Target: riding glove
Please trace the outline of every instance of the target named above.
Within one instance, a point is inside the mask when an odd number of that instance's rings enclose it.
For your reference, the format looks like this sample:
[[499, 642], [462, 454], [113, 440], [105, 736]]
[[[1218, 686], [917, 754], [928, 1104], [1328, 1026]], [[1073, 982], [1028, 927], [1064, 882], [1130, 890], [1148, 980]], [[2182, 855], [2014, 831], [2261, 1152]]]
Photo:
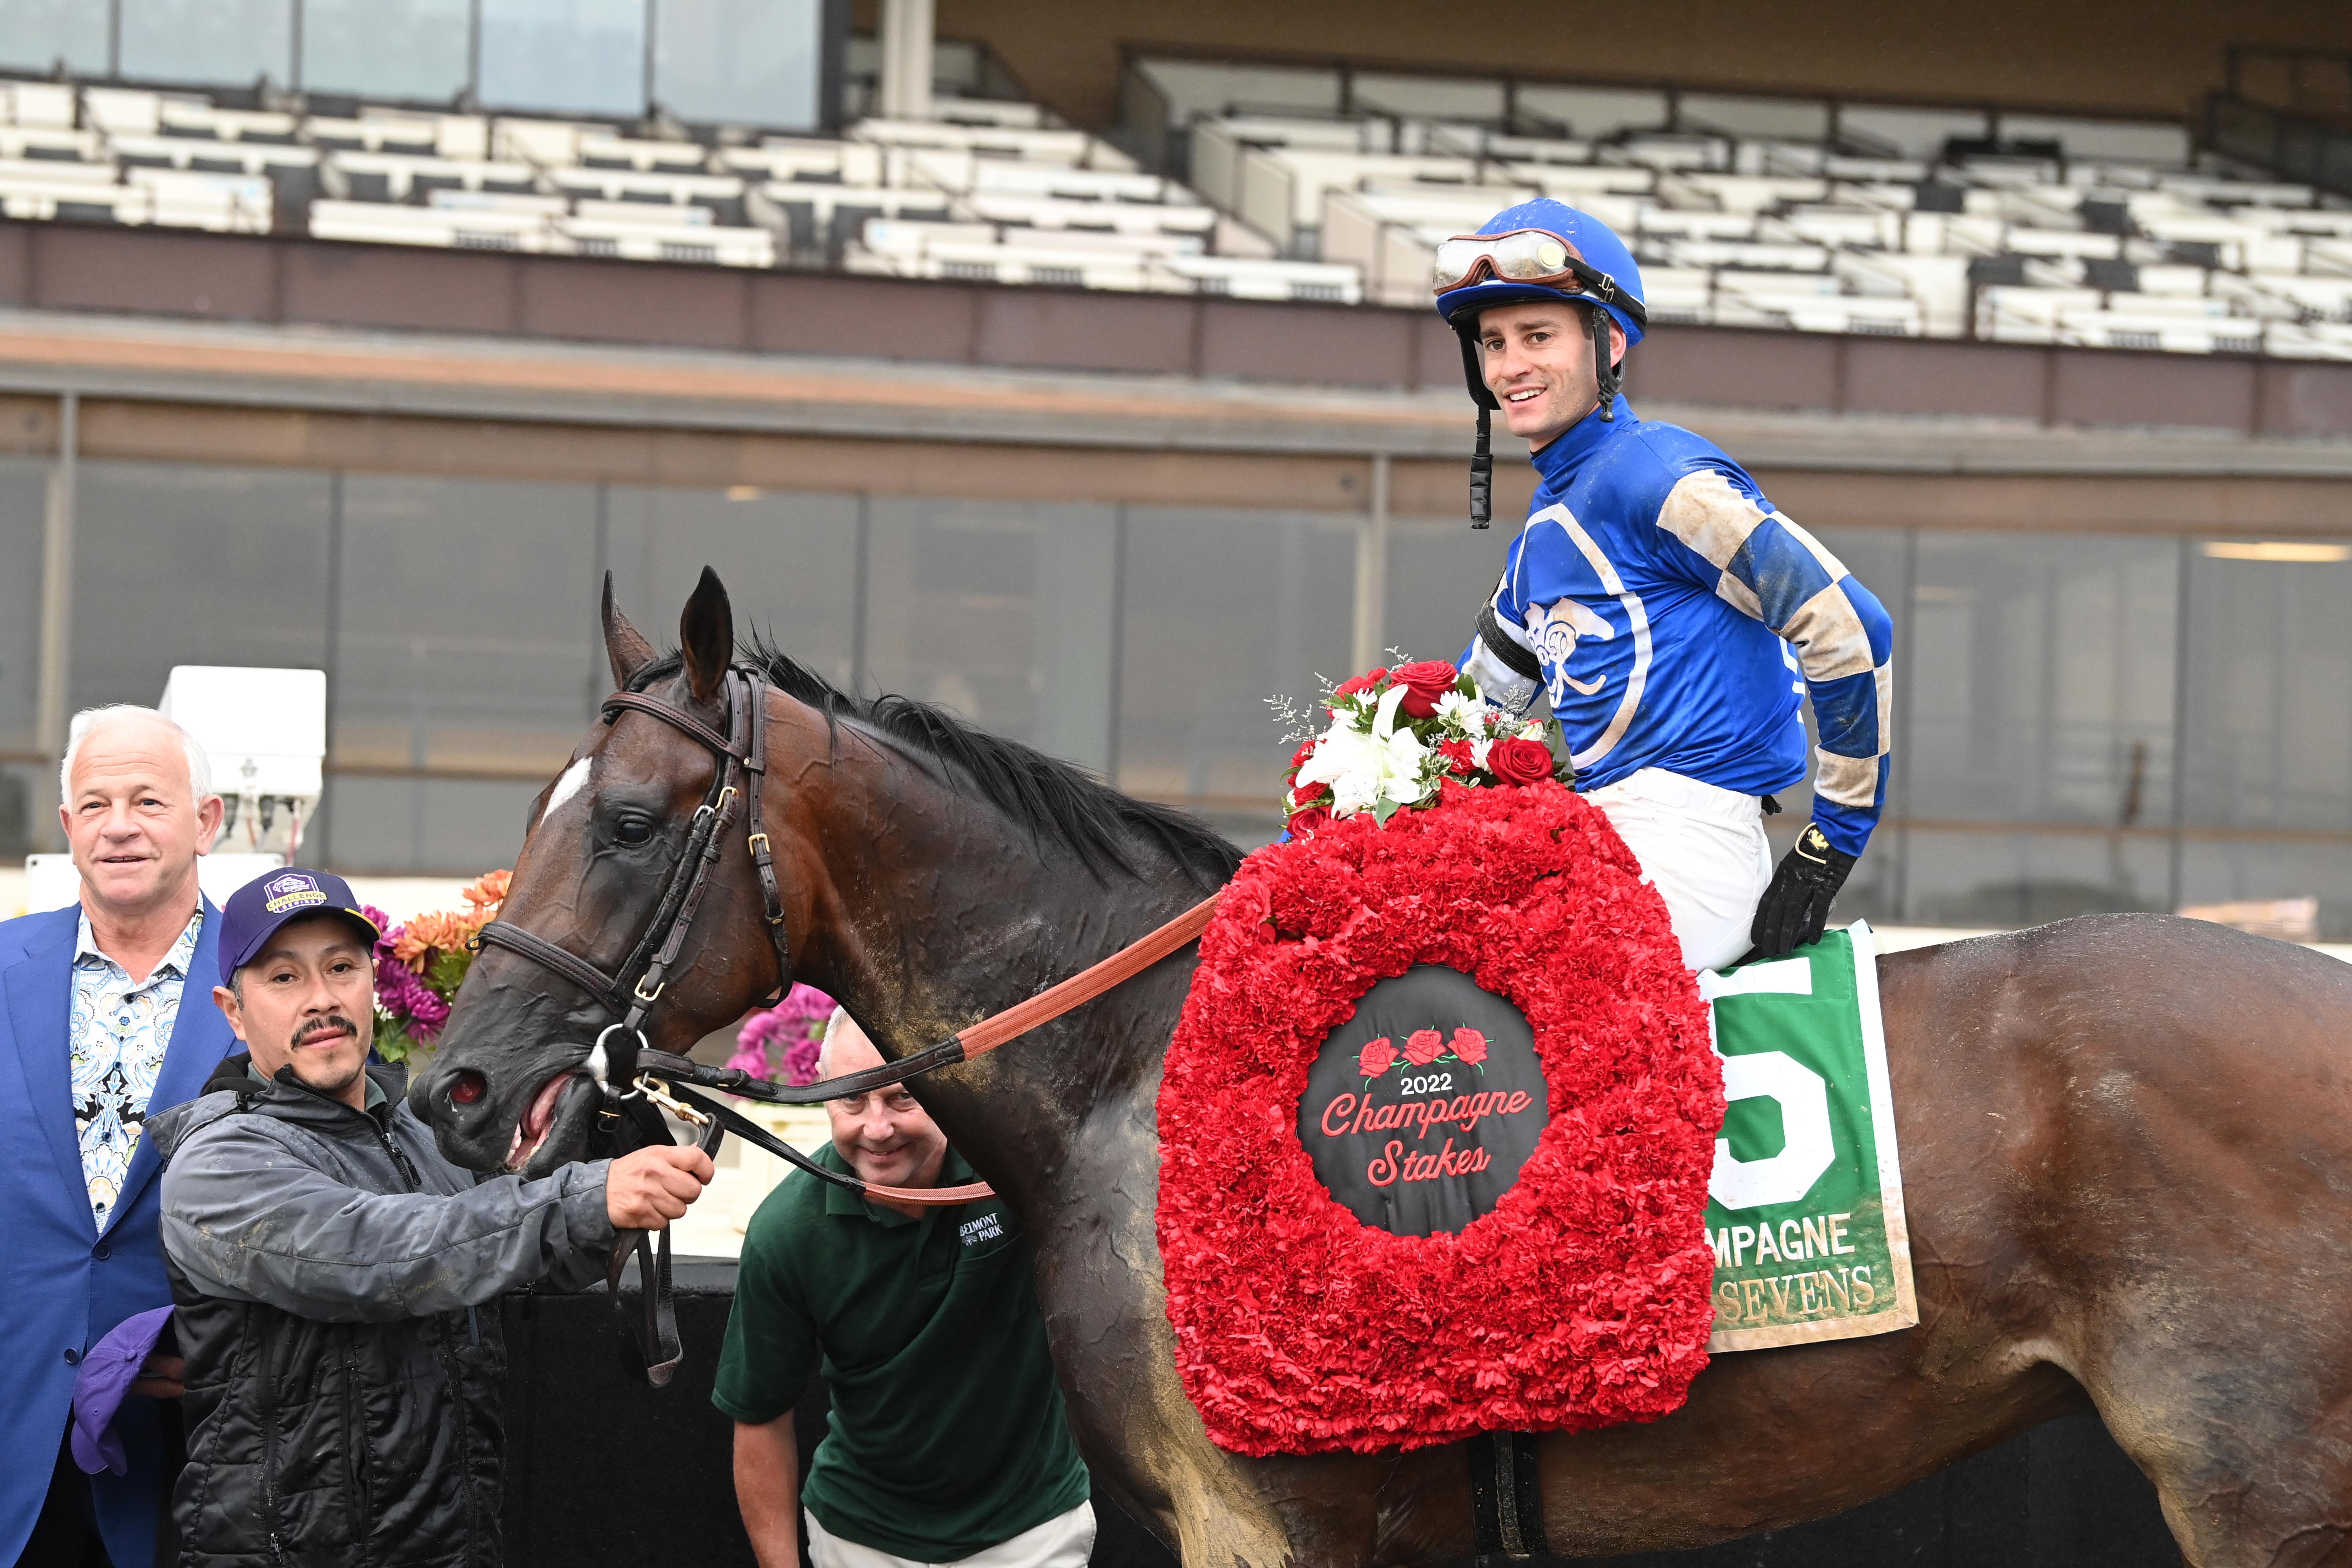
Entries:
[[1832, 847], [1817, 826], [1809, 822], [1790, 851], [1780, 863], [1759, 904], [1751, 928], [1754, 959], [1772, 959], [1821, 938], [1832, 900], [1857, 860]]

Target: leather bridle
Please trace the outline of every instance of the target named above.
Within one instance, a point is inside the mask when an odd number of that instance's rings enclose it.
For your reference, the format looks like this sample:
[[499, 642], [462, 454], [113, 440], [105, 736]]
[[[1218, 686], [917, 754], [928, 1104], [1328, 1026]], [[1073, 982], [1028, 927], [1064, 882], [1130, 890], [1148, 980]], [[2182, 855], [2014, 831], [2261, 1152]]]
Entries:
[[[721, 734], [685, 710], [658, 698], [626, 689], [613, 692], [602, 706], [602, 721], [609, 728], [626, 710], [657, 719], [713, 752], [719, 763], [709, 792], [690, 820], [687, 840], [644, 931], [619, 968], [609, 973], [584, 959], [508, 921], [491, 921], [478, 933], [479, 945], [504, 947], [568, 979], [619, 1018], [599, 1035], [586, 1065], [613, 1106], [635, 1095], [635, 1064], [646, 1044], [642, 1023], [665, 989], [709, 889], [740, 799], [748, 832], [747, 844], [761, 884], [764, 922], [778, 962], [778, 997], [792, 984], [790, 941], [769, 837], [763, 828], [761, 797], [766, 771], [766, 674], [751, 666], [736, 665], [722, 677], [728, 729]], [[608, 1049], [606, 1041], [619, 1035], [618, 1048]]]
[[[636, 691], [616, 690], [601, 706], [605, 727], [630, 710], [656, 718], [712, 751], [720, 763], [645, 930], [621, 965], [612, 973], [508, 921], [492, 921], [480, 928], [477, 946], [503, 948], [572, 982], [618, 1019], [601, 1031], [583, 1064], [604, 1099], [599, 1125], [625, 1147], [673, 1143], [662, 1110], [700, 1127], [699, 1147], [714, 1155], [728, 1131], [820, 1179], [866, 1197], [932, 1206], [958, 1205], [994, 1195], [988, 1184], [916, 1189], [877, 1185], [826, 1168], [740, 1113], [683, 1086], [688, 1084], [767, 1103], [808, 1105], [864, 1093], [971, 1059], [1045, 1024], [1130, 977], [1197, 938], [1217, 906], [1214, 895], [1078, 974], [922, 1050], [874, 1068], [801, 1086], [779, 1085], [735, 1068], [716, 1068], [649, 1047], [642, 1025], [663, 994], [727, 847], [738, 800], [743, 806], [747, 847], [761, 883], [765, 928], [778, 960], [776, 1002], [792, 984], [791, 946], [769, 837], [762, 827], [761, 795], [767, 767], [767, 675], [755, 666], [737, 664], [722, 678], [728, 728], [722, 734], [677, 705]], [[646, 1231], [619, 1234], [608, 1263], [607, 1284], [620, 1310], [620, 1280], [630, 1256], [638, 1258], [644, 1311], [641, 1324], [622, 1323], [637, 1356], [631, 1368], [655, 1387], [667, 1384], [682, 1359], [673, 1301], [669, 1228], [665, 1227], [656, 1250]]]

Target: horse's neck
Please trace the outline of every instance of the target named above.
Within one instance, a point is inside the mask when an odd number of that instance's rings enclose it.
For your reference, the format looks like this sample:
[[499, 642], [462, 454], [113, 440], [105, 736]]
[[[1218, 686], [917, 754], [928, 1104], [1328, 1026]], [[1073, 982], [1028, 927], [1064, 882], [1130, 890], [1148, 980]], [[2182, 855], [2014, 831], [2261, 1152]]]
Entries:
[[[1162, 873], [1138, 879], [1113, 870], [1099, 879], [1062, 846], [1034, 842], [1027, 832], [903, 763], [889, 780], [888, 832], [853, 813], [828, 826], [838, 903], [821, 974], [811, 977], [843, 1000], [887, 1055], [894, 1058], [935, 1043], [1109, 956], [1207, 896], [1155, 848], [1136, 847], [1138, 863]], [[1101, 1097], [1136, 1080], [1165, 1046], [1183, 994], [1181, 976], [1140, 977], [976, 1061], [932, 1075], [917, 1090], [962, 1153], [1006, 1185], [1060, 1165], [1069, 1138]], [[854, 857], [856, 876], [838, 875]]]

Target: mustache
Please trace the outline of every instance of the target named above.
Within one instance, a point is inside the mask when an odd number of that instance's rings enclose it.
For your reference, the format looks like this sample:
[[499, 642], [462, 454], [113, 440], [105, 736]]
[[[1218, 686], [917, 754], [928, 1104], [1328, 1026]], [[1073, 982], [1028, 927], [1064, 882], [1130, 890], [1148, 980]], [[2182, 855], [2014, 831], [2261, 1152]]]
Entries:
[[289, 1042], [292, 1047], [299, 1047], [315, 1038], [337, 1033], [347, 1033], [355, 1038], [359, 1037], [359, 1032], [355, 1025], [347, 1017], [339, 1014], [331, 1014], [312, 1020], [296, 1032]]

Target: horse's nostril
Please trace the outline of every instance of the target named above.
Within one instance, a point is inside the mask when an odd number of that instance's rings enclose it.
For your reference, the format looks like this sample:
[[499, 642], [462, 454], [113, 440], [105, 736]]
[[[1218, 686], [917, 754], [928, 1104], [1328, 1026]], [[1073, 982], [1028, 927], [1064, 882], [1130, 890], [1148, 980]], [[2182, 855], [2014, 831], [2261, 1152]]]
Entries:
[[486, 1091], [487, 1081], [481, 1073], [468, 1069], [461, 1071], [453, 1079], [449, 1090], [449, 1100], [455, 1105], [470, 1105], [481, 1100]]

